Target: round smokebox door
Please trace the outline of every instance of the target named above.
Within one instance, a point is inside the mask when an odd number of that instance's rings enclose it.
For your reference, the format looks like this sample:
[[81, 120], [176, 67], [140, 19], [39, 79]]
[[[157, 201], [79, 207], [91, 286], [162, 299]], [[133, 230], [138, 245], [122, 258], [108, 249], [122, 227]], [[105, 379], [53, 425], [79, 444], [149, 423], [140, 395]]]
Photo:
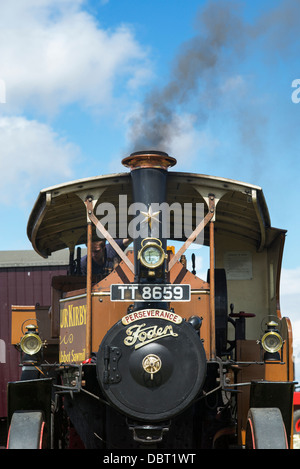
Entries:
[[181, 412], [195, 399], [203, 384], [206, 374], [206, 358], [204, 348], [194, 328], [188, 323], [183, 321], [179, 324], [160, 318], [147, 318], [125, 325], [120, 321], [109, 330], [100, 346], [97, 356], [97, 376], [102, 389], [108, 400], [122, 412], [131, 417], [146, 421], [157, 421], [170, 418]]

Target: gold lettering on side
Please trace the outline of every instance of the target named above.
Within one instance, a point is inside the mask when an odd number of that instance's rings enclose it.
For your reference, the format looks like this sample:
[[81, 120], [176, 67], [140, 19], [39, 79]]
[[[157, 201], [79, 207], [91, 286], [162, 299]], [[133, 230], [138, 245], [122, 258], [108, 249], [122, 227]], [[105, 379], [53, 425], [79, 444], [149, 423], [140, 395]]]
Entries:
[[139, 324], [128, 327], [126, 330], [127, 337], [124, 340], [124, 344], [127, 346], [134, 346], [135, 350], [149, 343], [160, 339], [169, 336], [178, 337], [178, 334], [173, 331], [173, 325], [167, 325], [164, 327], [153, 326], [145, 327], [146, 325], [144, 322], [143, 324]]
[[60, 363], [64, 363], [81, 362], [85, 360], [85, 348], [83, 348], [82, 351], [78, 352], [76, 352], [73, 348], [70, 352], [60, 351], [59, 355], [59, 359]]
[[66, 335], [62, 337], [60, 335], [60, 345], [63, 344], [67, 345], [68, 344], [72, 344], [74, 340], [74, 338], [73, 334], [66, 334]]
[[60, 314], [60, 328], [65, 328], [85, 325], [86, 323], [86, 305], [74, 306], [72, 305], [74, 304], [69, 304], [67, 308], [65, 308], [61, 309]]

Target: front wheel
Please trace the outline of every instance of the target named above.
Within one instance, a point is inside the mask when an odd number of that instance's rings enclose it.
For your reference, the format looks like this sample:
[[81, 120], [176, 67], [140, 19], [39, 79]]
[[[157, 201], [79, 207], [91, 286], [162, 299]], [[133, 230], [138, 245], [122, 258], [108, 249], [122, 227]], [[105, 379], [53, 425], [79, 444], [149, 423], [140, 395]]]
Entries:
[[288, 445], [285, 427], [280, 410], [277, 408], [251, 408], [248, 413], [246, 432], [246, 449], [288, 449]]
[[38, 411], [18, 411], [13, 414], [9, 430], [7, 445], [7, 449], [41, 449], [45, 448], [46, 436], [45, 427], [45, 423], [42, 412]]

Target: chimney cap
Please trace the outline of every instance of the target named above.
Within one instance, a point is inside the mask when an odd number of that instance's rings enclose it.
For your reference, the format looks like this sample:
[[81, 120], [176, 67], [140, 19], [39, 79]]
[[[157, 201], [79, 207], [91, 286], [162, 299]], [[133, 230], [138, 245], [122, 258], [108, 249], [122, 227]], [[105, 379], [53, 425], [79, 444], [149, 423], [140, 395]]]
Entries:
[[154, 168], [163, 169], [167, 170], [168, 167], [174, 166], [177, 162], [175, 158], [169, 156], [167, 153], [159, 151], [137, 151], [122, 160], [122, 164], [127, 167], [128, 167], [132, 170], [143, 168]]

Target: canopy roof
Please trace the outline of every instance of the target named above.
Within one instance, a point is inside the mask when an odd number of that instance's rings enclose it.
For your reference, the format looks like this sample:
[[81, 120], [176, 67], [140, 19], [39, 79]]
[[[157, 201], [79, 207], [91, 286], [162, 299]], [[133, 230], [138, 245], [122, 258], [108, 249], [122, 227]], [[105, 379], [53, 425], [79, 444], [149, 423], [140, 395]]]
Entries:
[[[86, 243], [86, 236], [87, 216], [84, 201], [88, 195], [99, 201], [95, 207], [95, 214], [99, 203], [112, 203], [116, 209], [116, 222], [119, 223], [119, 195], [127, 196], [127, 203], [128, 207], [132, 202], [131, 172], [122, 173], [83, 179], [61, 184], [42, 190], [37, 199], [29, 218], [27, 229], [28, 237], [34, 248], [41, 256], [46, 257], [54, 252], [67, 247], [72, 248], [77, 245]], [[262, 189], [257, 186], [223, 178], [197, 174], [168, 171], [167, 186], [167, 198], [166, 202], [170, 205], [175, 202], [192, 204], [193, 210], [193, 224], [195, 228], [196, 203], [205, 203], [205, 214], [207, 210], [206, 199], [211, 192], [215, 195], [217, 204], [216, 208], [215, 229], [218, 234], [232, 237], [243, 238], [256, 245], [259, 251], [270, 244], [277, 235], [285, 231], [271, 228], [269, 214]], [[174, 231], [174, 219], [171, 218], [170, 239]], [[205, 244], [209, 243], [205, 234]], [[120, 231], [117, 227], [117, 236]], [[183, 235], [182, 240], [186, 239]]]

